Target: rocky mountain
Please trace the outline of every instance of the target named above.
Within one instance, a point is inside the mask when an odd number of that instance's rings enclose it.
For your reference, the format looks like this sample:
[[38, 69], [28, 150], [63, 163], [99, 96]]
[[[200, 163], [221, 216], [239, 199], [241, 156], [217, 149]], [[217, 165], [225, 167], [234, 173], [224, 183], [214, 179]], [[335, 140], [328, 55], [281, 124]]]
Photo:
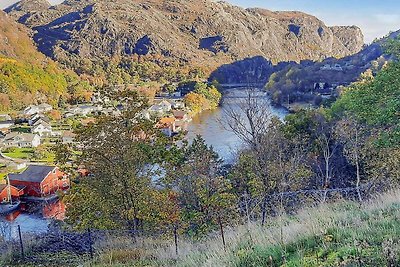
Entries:
[[359, 52], [364, 45], [362, 31], [354, 26], [341, 26], [329, 27], [315, 17], [299, 12], [273, 12], [262, 9], [245, 9], [231, 5], [225, 2], [216, 2], [208, 0], [67, 0], [53, 7], [46, 0], [24, 0], [4, 10], [11, 16], [34, 31], [33, 37], [39, 48], [43, 53], [56, 59], [65, 59], [72, 55], [90, 59], [102, 57], [156, 54], [175, 59], [185, 63], [218, 67], [222, 64], [257, 56], [270, 60], [273, 64], [283, 61], [299, 61], [304, 59], [319, 60], [329, 57], [343, 57]]

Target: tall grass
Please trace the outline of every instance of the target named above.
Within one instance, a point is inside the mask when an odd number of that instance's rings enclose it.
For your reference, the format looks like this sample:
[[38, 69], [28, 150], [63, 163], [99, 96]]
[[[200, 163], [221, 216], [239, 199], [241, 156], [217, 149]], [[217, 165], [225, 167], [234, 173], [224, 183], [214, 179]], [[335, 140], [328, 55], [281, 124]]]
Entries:
[[[238, 266], [375, 266], [400, 266], [400, 189], [389, 193], [378, 196], [372, 200], [361, 205], [354, 202], [343, 201], [301, 210], [294, 216], [282, 214], [278, 217], [270, 218], [264, 226], [254, 222], [241, 225], [226, 230], [226, 249], [224, 249], [221, 238], [217, 232], [200, 241], [194, 241], [179, 239], [179, 254], [175, 255], [175, 246], [171, 238], [134, 238], [128, 234], [102, 234], [100, 239], [94, 245], [94, 259], [89, 261], [89, 255], [79, 257], [71, 252], [65, 251], [64, 255], [43, 255], [43, 266], [111, 266], [115, 267], [136, 266]], [[5, 261], [10, 265], [19, 261], [11, 261], [15, 249], [9, 250], [3, 248], [4, 255], [0, 258], [0, 262]], [[37, 259], [42, 255], [34, 255]], [[46, 260], [54, 257], [54, 261]], [[27, 252], [31, 246], [27, 245]]]

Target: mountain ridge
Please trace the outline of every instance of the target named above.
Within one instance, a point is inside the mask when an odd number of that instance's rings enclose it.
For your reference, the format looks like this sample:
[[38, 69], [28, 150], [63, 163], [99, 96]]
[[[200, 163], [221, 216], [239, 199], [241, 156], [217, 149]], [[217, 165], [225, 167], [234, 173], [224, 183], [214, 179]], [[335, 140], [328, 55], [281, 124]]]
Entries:
[[8, 14], [35, 31], [34, 38], [40, 51], [55, 59], [67, 58], [71, 55], [91, 59], [103, 57], [156, 54], [190, 63], [210, 65], [214, 67], [237, 60], [257, 56], [265, 57], [275, 63], [283, 61], [299, 61], [305, 59], [320, 60], [330, 56], [342, 57], [359, 52], [364, 45], [362, 31], [356, 26], [341, 26], [329, 27], [316, 17], [300, 12], [289, 12], [285, 11], [275, 12], [260, 8], [244, 9], [224, 2], [200, 1], [188, 0], [190, 1], [137, 0], [128, 2], [123, 0], [109, 1], [103, 0], [99, 1], [89, 0], [80, 1], [68, 0], [58, 5], [50, 6], [46, 0], [23, 0], [6, 9]]

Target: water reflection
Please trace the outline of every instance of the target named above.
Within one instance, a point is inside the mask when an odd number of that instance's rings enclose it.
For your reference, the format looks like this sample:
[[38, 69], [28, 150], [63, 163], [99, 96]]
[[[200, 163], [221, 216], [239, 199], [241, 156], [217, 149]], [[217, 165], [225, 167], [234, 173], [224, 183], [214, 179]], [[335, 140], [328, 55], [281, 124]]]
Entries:
[[[65, 220], [65, 204], [59, 200], [50, 202], [44, 203], [25, 203], [20, 206], [18, 210], [8, 214], [0, 216], [0, 235], [4, 236], [11, 235], [13, 238], [19, 224], [22, 232], [29, 233], [45, 233], [48, 229], [49, 225], [52, 220]], [[7, 233], [7, 228], [9, 229], [10, 233]]]
[[[232, 163], [235, 157], [235, 153], [242, 147], [243, 143], [235, 134], [225, 128], [222, 123], [226, 118], [226, 114], [223, 109], [226, 108], [234, 108], [248, 96], [247, 90], [239, 89], [231, 89], [225, 93], [220, 107], [211, 111], [206, 111], [194, 117], [188, 128], [188, 133], [187, 138], [192, 141], [196, 135], [201, 135], [205, 140], [208, 145], [212, 145], [218, 154], [228, 163]], [[284, 109], [275, 108], [271, 106], [267, 96], [263, 91], [258, 90], [254, 96], [260, 98], [264, 98], [266, 103], [272, 114], [282, 119], [287, 115], [287, 111]]]

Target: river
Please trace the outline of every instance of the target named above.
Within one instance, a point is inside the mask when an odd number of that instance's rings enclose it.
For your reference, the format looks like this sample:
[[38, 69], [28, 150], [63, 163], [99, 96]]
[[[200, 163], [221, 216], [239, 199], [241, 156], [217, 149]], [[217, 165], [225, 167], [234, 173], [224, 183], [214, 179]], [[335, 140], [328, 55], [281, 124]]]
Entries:
[[[201, 135], [205, 140], [208, 145], [212, 145], [214, 149], [226, 163], [232, 163], [238, 150], [242, 147], [243, 143], [235, 134], [224, 127], [224, 122], [226, 119], [227, 113], [223, 110], [226, 108], [235, 108], [240, 103], [244, 101], [244, 98], [248, 96], [248, 94], [245, 89], [226, 89], [224, 92], [220, 107], [216, 109], [205, 111], [193, 117], [192, 121], [188, 126], [188, 133], [187, 138], [192, 141], [197, 135]], [[266, 99], [262, 102], [269, 106], [265, 107], [270, 109], [272, 115], [282, 119], [288, 114], [287, 110], [280, 108], [276, 108], [271, 105], [267, 95], [263, 91], [258, 90], [255, 96]]]
[[[234, 134], [225, 128], [222, 123], [225, 119], [226, 114], [223, 108], [233, 108], [247, 96], [244, 89], [229, 89], [224, 92], [223, 98], [220, 106], [216, 109], [202, 112], [194, 117], [187, 127], [188, 133], [187, 137], [189, 141], [200, 134], [205, 140], [207, 144], [212, 146], [215, 150], [226, 163], [232, 163], [235, 158], [235, 154], [242, 145], [241, 140]], [[21, 205], [20, 209], [6, 216], [0, 216], [0, 235], [10, 235], [15, 237], [17, 232], [17, 226], [21, 225], [21, 232], [36, 233], [46, 232], [51, 221], [55, 219], [62, 220], [65, 214], [65, 207], [62, 202], [57, 201], [49, 203]], [[274, 108], [269, 104], [266, 108], [269, 108], [272, 114], [282, 119], [287, 115], [287, 110]], [[268, 100], [266, 94], [259, 90], [257, 96]], [[267, 100], [265, 103], [269, 103]]]

